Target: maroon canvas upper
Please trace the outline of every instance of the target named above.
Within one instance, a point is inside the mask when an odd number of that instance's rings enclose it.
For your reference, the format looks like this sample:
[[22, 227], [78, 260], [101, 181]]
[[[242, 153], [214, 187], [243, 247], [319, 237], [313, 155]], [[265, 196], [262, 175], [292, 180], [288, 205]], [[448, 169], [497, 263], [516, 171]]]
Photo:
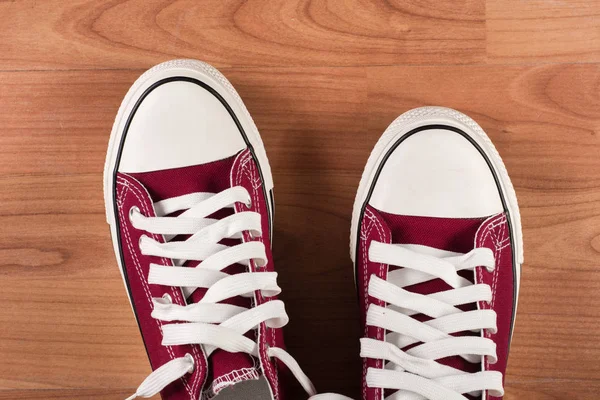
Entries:
[[[259, 269], [252, 261], [250, 267], [252, 271], [275, 271], [270, 247], [268, 206], [263, 189], [263, 183], [256, 163], [250, 151], [244, 150], [233, 157], [201, 165], [151, 172], [129, 174], [117, 173], [116, 196], [122, 257], [131, 298], [152, 367], [156, 369], [172, 359], [183, 356], [188, 352], [195, 360], [195, 371], [166, 387], [161, 393], [164, 400], [188, 400], [213, 397], [222, 389], [239, 381], [257, 378], [264, 373], [271, 387], [276, 399], [280, 399], [280, 386], [277, 371], [281, 366], [272, 361], [267, 355], [268, 346], [284, 347], [281, 329], [267, 328], [263, 322], [256, 331], [249, 332], [248, 336], [259, 343], [260, 360], [243, 353], [231, 353], [218, 349], [207, 359], [200, 345], [162, 346], [162, 322], [151, 317], [152, 307], [152, 298], [159, 298], [167, 292], [175, 304], [186, 305], [180, 288], [168, 287], [153, 284], [149, 285], [147, 280], [150, 263], [173, 265], [170, 259], [141, 255], [138, 242], [143, 233], [160, 242], [164, 242], [162, 235], [154, 235], [133, 228], [129, 219], [129, 210], [136, 205], [145, 216], [155, 216], [153, 202], [195, 192], [217, 193], [234, 186], [244, 186], [253, 199], [249, 209], [247, 205], [236, 204], [235, 212], [248, 211], [258, 212], [262, 218], [262, 235], [255, 238], [244, 232], [244, 241], [258, 240], [265, 243], [267, 264]], [[250, 308], [253, 300], [237, 297], [226, 302]], [[188, 302], [198, 302], [204, 295], [207, 289], [198, 289], [189, 297]], [[229, 274], [246, 271], [246, 267], [237, 264], [224, 269]], [[264, 298], [256, 291], [257, 304], [276, 299], [276, 297]], [[221, 218], [234, 211], [222, 210], [210, 217]], [[184, 266], [195, 267], [200, 261], [189, 261]], [[229, 239], [221, 242], [230, 245], [240, 241]]]
[[[476, 270], [475, 282], [488, 284], [492, 289], [492, 300], [489, 304], [485, 302], [480, 302], [479, 307], [483, 309], [493, 309], [497, 315], [497, 331], [494, 335], [486, 330], [485, 337], [491, 339], [496, 343], [498, 360], [495, 364], [490, 364], [487, 358], [484, 363], [485, 370], [500, 371], [504, 376], [506, 369], [511, 336], [512, 322], [514, 315], [514, 289], [513, 252], [511, 244], [509, 225], [505, 214], [500, 214], [487, 219], [480, 227], [475, 238], [475, 247], [488, 247], [494, 252], [495, 260], [495, 268], [493, 272], [489, 272], [486, 268], [480, 268]], [[489, 400], [498, 399], [498, 397], [487, 396]]]
[[[512, 325], [514, 292], [513, 258], [508, 221], [504, 213], [486, 218], [442, 218], [395, 215], [380, 211], [367, 204], [360, 226], [360, 231], [355, 264], [362, 323], [365, 337], [382, 340], [386, 332], [380, 328], [365, 325], [367, 310], [371, 303], [384, 306], [383, 302], [367, 295], [369, 279], [373, 275], [385, 279], [390, 268], [399, 268], [370, 262], [367, 256], [371, 241], [376, 240], [384, 243], [405, 244], [417, 244], [460, 253], [466, 253], [477, 247], [487, 247], [494, 252], [496, 266], [492, 273], [483, 267], [477, 267], [474, 273], [467, 271], [459, 272], [462, 276], [476, 283], [489, 284], [492, 289], [493, 300], [488, 304], [482, 301], [478, 306], [483, 309], [493, 309], [497, 314], [498, 331], [495, 335], [485, 331], [485, 337], [490, 338], [496, 343], [498, 360], [496, 364], [490, 364], [487, 358], [484, 362], [484, 369], [505, 372]], [[383, 360], [363, 359], [363, 387], [362, 398], [366, 400], [382, 399], [381, 389], [367, 388], [365, 379], [368, 367], [383, 368]], [[449, 285], [438, 279], [404, 288], [415, 293], [426, 294], [452, 289]], [[481, 363], [472, 364], [457, 356], [437, 361], [473, 373], [481, 370]], [[460, 306], [464, 311], [476, 309], [476, 304]], [[428, 319], [422, 315], [413, 316], [422, 321]], [[486, 400], [498, 399], [486, 395]], [[460, 335], [474, 334], [465, 332]]]

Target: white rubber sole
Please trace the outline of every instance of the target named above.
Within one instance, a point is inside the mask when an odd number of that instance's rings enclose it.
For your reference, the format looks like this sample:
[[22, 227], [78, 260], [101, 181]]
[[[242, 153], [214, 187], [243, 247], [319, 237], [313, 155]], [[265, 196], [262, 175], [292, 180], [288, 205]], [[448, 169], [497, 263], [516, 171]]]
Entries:
[[481, 148], [485, 152], [493, 167], [499, 180], [500, 187], [508, 209], [511, 228], [511, 234], [514, 239], [517, 280], [517, 289], [520, 282], [521, 265], [523, 261], [523, 240], [520, 214], [515, 191], [503, 162], [498, 152], [489, 138], [480, 126], [471, 118], [455, 110], [442, 107], [421, 107], [409, 111], [401, 115], [390, 124], [376, 144], [368, 160], [360, 181], [353, 208], [350, 238], [350, 253], [351, 259], [355, 264], [356, 253], [356, 244], [361, 211], [378, 168], [389, 149], [403, 136], [418, 126], [440, 124], [452, 126], [460, 129], [469, 135]]
[[[109, 141], [104, 171], [104, 194], [106, 218], [111, 230], [114, 250], [124, 282], [125, 281], [119, 248], [118, 237], [116, 230], [114, 207], [114, 173], [118, 152], [126, 122], [137, 101], [146, 90], [157, 81], [170, 77], [181, 76], [188, 76], [199, 80], [207, 84], [219, 93], [232, 109], [241, 124], [258, 160], [265, 183], [266, 193], [272, 193], [273, 181], [270, 166], [262, 140], [255, 124], [239, 95], [228, 80], [217, 69], [206, 63], [195, 60], [180, 59], [168, 61], [157, 65], [142, 74], [133, 84], [122, 101], [113, 125]], [[267, 199], [270, 208], [271, 226], [273, 222], [273, 203]]]

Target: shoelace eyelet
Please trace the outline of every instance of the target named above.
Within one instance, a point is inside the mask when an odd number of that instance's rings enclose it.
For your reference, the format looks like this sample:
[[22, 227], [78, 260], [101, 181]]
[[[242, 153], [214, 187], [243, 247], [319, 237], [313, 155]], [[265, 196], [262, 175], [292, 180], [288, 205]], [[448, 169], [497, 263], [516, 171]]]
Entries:
[[268, 264], [268, 260], [267, 263], [266, 261], [264, 265], [260, 265], [256, 260], [254, 263], [257, 270], [265, 269], [267, 266]]
[[188, 371], [188, 373], [193, 373], [195, 369], [195, 362], [191, 354], [187, 353], [186, 353], [184, 357], [189, 360], [192, 364], [192, 365]]
[[251, 209], [252, 207], [252, 201], [250, 197], [247, 202], [245, 204], [247, 209]]
[[170, 295], [171, 294], [166, 293], [164, 295], [163, 293], [162, 299], [164, 299], [167, 303], [171, 304], [173, 303], [172, 298]]
[[129, 220], [133, 225], [133, 213], [136, 212], [141, 214], [140, 209], [136, 206], [132, 206], [129, 210]]

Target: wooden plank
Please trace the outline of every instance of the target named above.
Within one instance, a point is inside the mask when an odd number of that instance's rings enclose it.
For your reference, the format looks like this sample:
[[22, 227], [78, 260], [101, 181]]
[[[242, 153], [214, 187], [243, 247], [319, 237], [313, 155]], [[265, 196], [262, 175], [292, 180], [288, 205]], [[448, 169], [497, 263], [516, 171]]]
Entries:
[[[122, 389], [117, 390], [108, 388], [109, 389], [76, 389], [38, 390], [14, 390], [0, 391], [0, 400], [112, 400], [125, 398], [135, 392], [135, 388], [131, 388], [130, 390]], [[151, 400], [160, 400], [160, 396], [153, 396]]]
[[[0, 81], [5, 82], [0, 97], [0, 124], [4, 132], [0, 137], [0, 169], [5, 174], [67, 174], [98, 173], [102, 171], [108, 139], [114, 118], [122, 98], [131, 84], [143, 71], [112, 71], [88, 72], [73, 71], [41, 72], [0, 72]], [[325, 150], [323, 134], [329, 133], [341, 138], [350, 131], [362, 132], [366, 119], [360, 103], [366, 98], [366, 75], [362, 69], [314, 68], [300, 71], [284, 69], [227, 69], [223, 70], [245, 99], [252, 114], [260, 124], [266, 141], [273, 141], [281, 146], [281, 151], [270, 156], [274, 163], [286, 162], [289, 157], [294, 157], [299, 133], [307, 142], [311, 137], [314, 143], [307, 143], [304, 151], [320, 149]], [[345, 157], [332, 148], [325, 154], [333, 157], [331, 161]]]
[[75, 72], [62, 72], [0, 73], [0, 124], [2, 131], [0, 138], [0, 169], [5, 177], [8, 174], [50, 174], [97, 173], [102, 171], [106, 148], [112, 123], [122, 97], [141, 71], [111, 71], [105, 72], [82, 74]]
[[99, 1], [79, 0], [20, 0], [0, 3], [0, 24], [3, 28], [2, 51], [0, 70], [98, 68], [145, 68], [170, 58], [198, 58], [220, 66], [350, 66], [401, 63], [471, 63], [481, 61], [485, 56], [485, 4], [477, 0], [441, 3], [434, 0], [416, 2], [368, 0], [335, 1], [279, 0], [272, 1], [208, 0], [200, 2], [193, 0], [168, 1], [162, 0], [103, 0]]
[[[1, 217], [3, 235], [19, 238], [18, 242], [11, 244], [6, 243], [0, 251], [0, 262], [4, 287], [0, 294], [0, 301], [6, 305], [0, 314], [0, 389], [54, 389], [59, 388], [136, 387], [150, 370], [142, 342], [117, 269], [107, 228], [102, 214], [62, 214], [8, 215]], [[16, 373], [21, 368], [28, 373]]]
[[524, 62], [528, 63], [569, 62], [581, 62], [600, 61], [600, 2], [596, 0], [555, 1], [539, 0], [528, 1], [514, 0], [503, 1], [487, 0], [486, 7], [487, 54], [489, 62]]
[[383, 3], [379, 0], [339, 2], [293, 1], [269, 1], [207, 0], [201, 3], [190, 0], [175, 1], [151, 0], [118, 1], [54, 0], [39, 2], [32, 0], [0, 2], [0, 23], [5, 26], [0, 70], [53, 69], [143, 68], [174, 57], [200, 58], [218, 66], [364, 66], [402, 64], [453, 64], [533, 62], [575, 62], [600, 60], [600, 2], [583, 0], [562, 2], [506, 0], [492, 1], [463, 0], [459, 2], [420, 1], [410, 2], [396, 0]]
[[592, 400], [597, 399], [597, 393], [600, 388], [597, 381], [587, 381], [589, 380], [575, 382], [571, 381], [561, 382], [560, 380], [549, 382], [545, 380], [540, 381], [515, 384], [509, 382], [505, 383], [507, 392], [504, 398], [506, 400], [551, 400], [562, 399], [585, 400]]

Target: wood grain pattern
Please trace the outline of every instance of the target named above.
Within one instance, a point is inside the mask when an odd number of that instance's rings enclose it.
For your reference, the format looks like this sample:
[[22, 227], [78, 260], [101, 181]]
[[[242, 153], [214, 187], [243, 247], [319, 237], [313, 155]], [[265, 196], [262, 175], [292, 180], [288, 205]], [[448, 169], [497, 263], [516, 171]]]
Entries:
[[[31, 400], [108, 400], [121, 399], [125, 398], [133, 393], [136, 389], [132, 388], [128, 390], [98, 389], [84, 389], [62, 390], [49, 390], [45, 389], [25, 391], [26, 390], [14, 390], [0, 391], [0, 400], [26, 399]], [[159, 397], [154, 397], [153, 400], [159, 400]]]
[[487, 54], [490, 59], [511, 62], [519, 61], [528, 62], [581, 62], [600, 61], [600, 2], [594, 0], [558, 1], [536, 0], [532, 1], [510, 0], [508, 1], [487, 1], [486, 14]]
[[477, 0], [462, 0], [457, 2], [429, 0], [415, 2], [374, 0], [326, 1], [289, 0], [257, 1], [233, 0], [178, 1], [152, 0], [107, 1], [73, 0], [51, 0], [40, 2], [31, 0], [0, 2], [0, 24], [3, 28], [3, 52], [0, 69], [141, 68], [172, 57], [190, 57], [201, 58], [218, 66], [265, 66], [374, 65], [404, 63], [472, 63], [485, 59], [486, 45], [485, 4]]
[[42, 2], [34, 0], [0, 1], [0, 25], [3, 29], [1, 69], [54, 69], [143, 68], [169, 58], [180, 57], [201, 58], [218, 66], [364, 66], [402, 64], [470, 64], [494, 62], [567, 62], [598, 61], [600, 56], [600, 2], [584, 0], [574, 1], [469, 0], [451, 1], [421, 0], [417, 1], [383, 0], [312, 1], [308, 0], [177, 0], [49, 0]]
[[[319, 389], [358, 397], [359, 375], [357, 307], [348, 244], [351, 206], [362, 170], [373, 145], [387, 125], [400, 113], [423, 104], [454, 107], [474, 117], [490, 135], [504, 159], [515, 186], [523, 214], [525, 257], [518, 317], [506, 382], [508, 400], [595, 399], [600, 388], [600, 260], [600, 76], [597, 2], [462, 1], [377, 1], [373, 0], [325, 1], [62, 1], [0, 1], [0, 199], [0, 282], [0, 399], [121, 399], [132, 393], [150, 369], [118, 272], [104, 215], [101, 174], [112, 121], [124, 93], [139, 74], [154, 63], [173, 57], [195, 57], [218, 64], [242, 95], [261, 132], [272, 164], [276, 189], [275, 258], [291, 323], [285, 329], [287, 345]], [[292, 383], [292, 399], [305, 399], [297, 384]]]

